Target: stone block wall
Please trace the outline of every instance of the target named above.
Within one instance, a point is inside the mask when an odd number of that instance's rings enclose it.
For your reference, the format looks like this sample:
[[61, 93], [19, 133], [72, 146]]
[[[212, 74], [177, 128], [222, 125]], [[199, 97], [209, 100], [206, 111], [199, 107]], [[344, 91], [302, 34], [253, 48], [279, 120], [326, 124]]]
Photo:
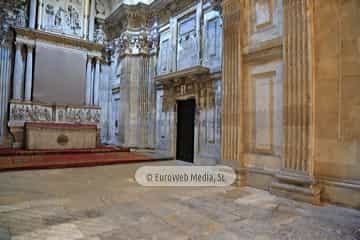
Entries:
[[185, 7], [179, 10], [160, 26], [160, 30], [159, 57], [157, 67], [158, 78], [179, 74], [181, 75], [189, 69], [200, 67], [206, 67], [210, 74], [207, 78], [202, 76], [191, 76], [191, 74], [178, 79], [175, 76], [175, 82], [170, 84], [158, 83], [157, 98], [157, 127], [156, 145], [158, 150], [165, 152], [175, 157], [177, 147], [176, 143], [177, 119], [177, 101], [190, 98], [194, 98], [196, 102], [195, 131], [195, 137], [194, 142], [195, 146], [194, 161], [199, 164], [213, 164], [219, 161], [220, 155], [221, 113], [221, 99], [222, 43], [222, 21], [221, 14], [213, 8], [210, 2], [205, 2], [193, 1], [188, 8]]
[[314, 29], [315, 37], [314, 41], [315, 69], [315, 120], [315, 174], [324, 184], [323, 198], [330, 201], [348, 204], [356, 207], [360, 207], [360, 112], [360, 32], [359, 28], [360, 6], [360, 1], [343, 1], [331, 0], [329, 1], [315, 1], [314, 10]]
[[231, 162], [238, 162], [237, 166], [243, 183], [253, 186], [269, 190], [275, 194], [313, 203], [328, 201], [358, 208], [360, 204], [359, 135], [359, 76], [359, 40], [358, 21], [360, 12], [358, 1], [270, 0], [223, 1], [224, 29], [224, 63], [222, 119], [222, 161], [226, 164], [235, 165]]

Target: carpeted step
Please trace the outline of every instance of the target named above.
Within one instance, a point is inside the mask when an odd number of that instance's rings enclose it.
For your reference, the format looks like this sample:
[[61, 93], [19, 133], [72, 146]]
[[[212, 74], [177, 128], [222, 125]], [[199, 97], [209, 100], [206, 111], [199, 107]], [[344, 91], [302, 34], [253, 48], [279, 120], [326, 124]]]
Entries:
[[151, 158], [145, 155], [127, 152], [110, 152], [106, 153], [81, 153], [70, 155], [72, 154], [58, 154], [36, 155], [28, 156], [30, 155], [14, 156], [4, 156], [0, 157], [0, 172], [9, 171], [22, 170], [45, 169], [63, 168], [78, 167], [85, 167], [106, 165], [115, 164], [133, 163], [138, 162], [156, 161], [163, 160], [159, 159]]
[[16, 149], [6, 148], [0, 149], [0, 156], [26, 156], [56, 154], [71, 154], [92, 153], [98, 153], [119, 152], [129, 152], [130, 150], [131, 149], [111, 146], [101, 146], [103, 147], [99, 147], [92, 149], [75, 149], [53, 150], [32, 150]]

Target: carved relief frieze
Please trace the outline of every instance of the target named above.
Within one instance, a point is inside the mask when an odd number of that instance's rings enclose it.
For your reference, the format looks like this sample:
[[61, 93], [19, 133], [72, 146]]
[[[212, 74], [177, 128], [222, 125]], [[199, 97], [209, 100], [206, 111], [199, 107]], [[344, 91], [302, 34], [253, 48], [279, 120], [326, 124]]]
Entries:
[[70, 35], [80, 37], [84, 37], [84, 17], [86, 9], [85, 8], [85, 0], [42, 0], [40, 5], [44, 7], [39, 9], [42, 9], [41, 29], [47, 31], [57, 33]]
[[55, 118], [57, 122], [72, 123], [94, 123], [99, 124], [100, 122], [101, 117], [101, 113], [99, 109], [94, 109], [82, 107], [58, 107], [56, 110], [56, 114]]
[[0, 44], [2, 45], [7, 44], [7, 45], [11, 44], [11, 43], [13, 36], [12, 31], [10, 31], [11, 27], [25, 27], [26, 25], [27, 19], [28, 17], [26, 12], [27, 6], [27, 1], [23, 0], [18, 0], [20, 1], [6, 1], [1, 3], [0, 14]]
[[10, 122], [14, 121], [15, 122], [39, 121], [52, 121], [53, 117], [53, 113], [52, 108], [51, 106], [40, 105], [36, 105], [19, 103], [11, 103], [10, 106]]
[[100, 108], [88, 107], [78, 107], [50, 105], [30, 103], [20, 102], [10, 102], [10, 111], [9, 126], [16, 125], [24, 125], [25, 122], [44, 122], [67, 123], [78, 123], [95, 124], [99, 124], [101, 119], [101, 112]]

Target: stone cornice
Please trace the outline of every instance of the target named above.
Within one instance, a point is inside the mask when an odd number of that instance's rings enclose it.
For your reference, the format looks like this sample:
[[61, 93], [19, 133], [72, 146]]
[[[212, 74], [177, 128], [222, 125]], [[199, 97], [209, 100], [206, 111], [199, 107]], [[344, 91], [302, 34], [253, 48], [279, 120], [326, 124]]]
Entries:
[[[133, 30], [137, 30], [151, 27], [155, 18], [159, 26], [160, 25], [166, 24], [171, 16], [175, 16], [184, 10], [193, 6], [200, 1], [198, 0], [183, 0], [179, 1], [175, 0], [155, 0], [149, 5], [143, 3], [139, 3], [135, 5], [120, 4], [118, 8], [111, 13], [106, 19], [106, 31], [110, 39], [114, 39], [115, 37], [120, 35], [123, 31], [131, 29]], [[204, 7], [212, 7], [218, 10], [221, 8], [221, 0], [209, 0], [204, 2]]]
[[197, 66], [190, 68], [171, 73], [164, 75], [157, 76], [155, 79], [156, 83], [162, 85], [160, 84], [168, 85], [184, 79], [188, 79], [193, 80], [195, 79], [198, 80], [205, 76], [207, 80], [208, 79], [209, 79], [210, 72], [209, 68], [201, 66]]
[[43, 40], [56, 43], [69, 45], [85, 49], [91, 51], [95, 51], [99, 52], [103, 51], [104, 47], [104, 46], [99, 44], [87, 41], [80, 39], [50, 33], [26, 28], [14, 28], [17, 38], [24, 38], [30, 41], [33, 40]]
[[246, 63], [250, 63], [262, 61], [267, 61], [272, 59], [281, 58], [282, 58], [283, 52], [283, 39], [281, 38], [276, 38], [276, 39], [269, 41], [265, 42], [262, 44], [254, 47], [248, 48], [244, 48], [243, 51], [244, 60]]

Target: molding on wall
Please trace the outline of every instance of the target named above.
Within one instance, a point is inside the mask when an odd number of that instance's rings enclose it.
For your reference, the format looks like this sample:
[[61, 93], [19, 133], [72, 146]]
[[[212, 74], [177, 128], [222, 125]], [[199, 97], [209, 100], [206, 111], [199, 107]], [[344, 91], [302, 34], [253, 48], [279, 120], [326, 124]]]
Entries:
[[252, 48], [244, 47], [243, 52], [244, 62], [249, 64], [252, 63], [259, 62], [263, 61], [262, 62], [278, 58], [283, 58], [283, 40], [282, 38], [278, 38], [273, 40], [267, 41], [265, 43]]
[[104, 46], [103, 45], [87, 41], [80, 39], [74, 38], [67, 36], [56, 34], [41, 31], [37, 30], [33, 30], [26, 28], [14, 28], [15, 31], [18, 36], [24, 37], [29, 40], [45, 40], [51, 42], [79, 47], [90, 51], [95, 51], [100, 52], [104, 50]]

